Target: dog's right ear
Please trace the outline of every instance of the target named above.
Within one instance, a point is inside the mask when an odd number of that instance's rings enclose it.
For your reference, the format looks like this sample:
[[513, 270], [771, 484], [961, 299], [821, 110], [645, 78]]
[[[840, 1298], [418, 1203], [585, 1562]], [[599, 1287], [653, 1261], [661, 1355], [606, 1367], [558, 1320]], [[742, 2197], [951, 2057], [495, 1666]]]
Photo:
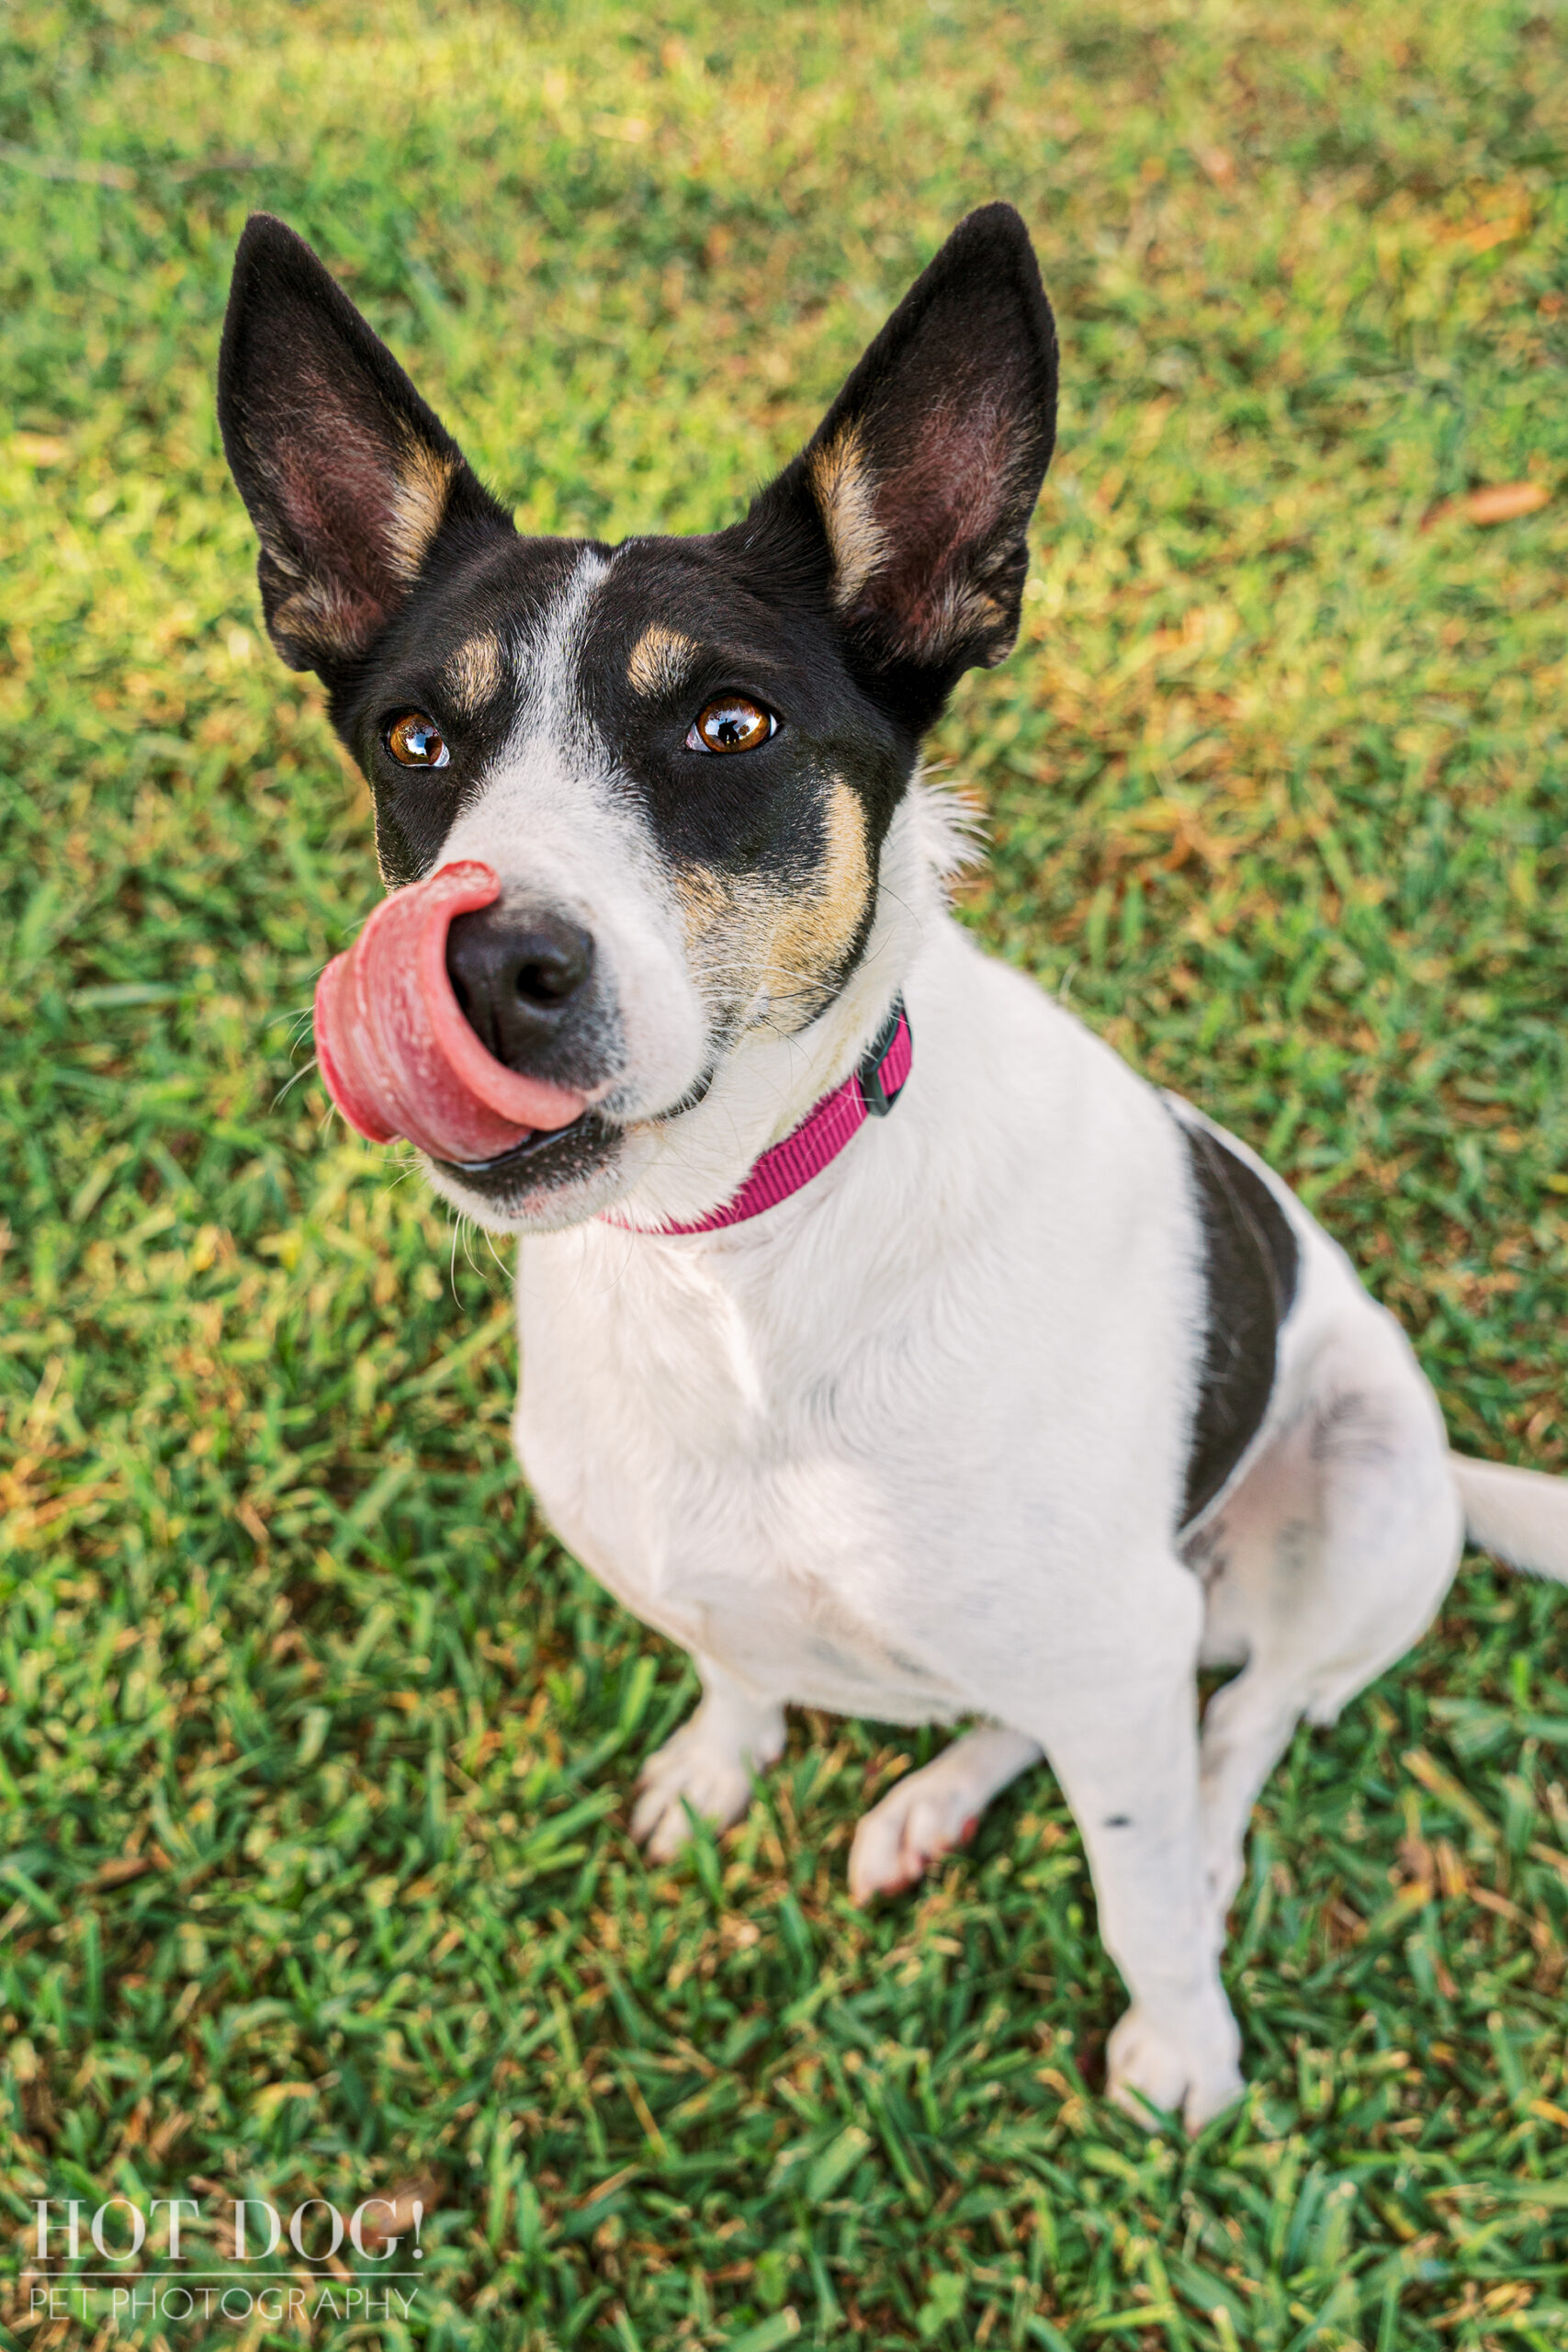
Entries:
[[483, 488], [407, 376], [301, 238], [273, 216], [257, 214], [249, 220], [238, 248], [220, 352], [217, 408], [227, 459], [260, 537], [259, 581], [266, 623], [276, 647], [290, 667], [338, 674], [367, 650], [401, 605], [438, 540], [457, 535], [513, 534], [511, 519]]
[[1052, 315], [1025, 225], [1010, 204], [990, 203], [961, 222], [859, 361], [808, 446], [761, 498], [736, 537], [743, 548], [768, 537], [773, 574], [816, 566], [853, 653], [874, 683], [923, 730], [962, 670], [1003, 660], [1017, 636], [1027, 561], [1026, 533], [1054, 444], [1058, 357]]

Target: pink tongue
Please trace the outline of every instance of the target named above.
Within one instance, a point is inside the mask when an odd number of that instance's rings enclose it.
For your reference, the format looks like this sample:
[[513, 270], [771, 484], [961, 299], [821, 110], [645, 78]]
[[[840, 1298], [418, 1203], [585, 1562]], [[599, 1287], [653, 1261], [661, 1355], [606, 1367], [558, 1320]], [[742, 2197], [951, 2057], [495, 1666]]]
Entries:
[[510, 1070], [490, 1054], [461, 1013], [446, 968], [446, 934], [454, 917], [491, 904], [502, 893], [493, 869], [475, 860], [446, 865], [422, 883], [398, 890], [372, 912], [354, 947], [329, 963], [316, 988], [314, 1017], [319, 1065], [332, 1098], [351, 1125], [371, 1141], [385, 1142], [400, 1134], [433, 1157], [459, 1164], [494, 1158], [536, 1131], [563, 1128], [585, 1108], [585, 1097]]

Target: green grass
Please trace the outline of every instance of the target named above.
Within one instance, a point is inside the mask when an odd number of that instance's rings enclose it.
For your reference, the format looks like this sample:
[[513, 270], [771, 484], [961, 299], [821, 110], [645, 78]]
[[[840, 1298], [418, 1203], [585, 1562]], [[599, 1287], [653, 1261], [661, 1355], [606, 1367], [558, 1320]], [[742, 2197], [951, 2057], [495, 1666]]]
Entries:
[[[1046, 1775], [1026, 1781], [919, 1898], [863, 1917], [843, 1892], [853, 1819], [925, 1740], [811, 1718], [737, 1831], [651, 1874], [626, 1835], [627, 1779], [691, 1701], [691, 1674], [552, 1544], [510, 1463], [507, 1283], [398, 1165], [328, 1124], [299, 1035], [314, 974], [375, 899], [364, 791], [334, 752], [313, 685], [282, 673], [259, 633], [248, 526], [220, 461], [209, 389], [229, 255], [248, 207], [273, 206], [315, 241], [531, 528], [708, 527], [803, 437], [865, 338], [964, 207], [1006, 193], [1035, 228], [1064, 336], [1065, 413], [1019, 653], [960, 692], [937, 751], [986, 802], [996, 853], [964, 914], [1130, 1055], [1275, 1156], [1411, 1330], [1462, 1444], [1567, 1468], [1568, 1078], [1562, 365], [1568, 356], [1568, 61], [1562, 12], [1490, 0], [1143, 0], [1009, 11], [988, 5], [446, 7], [38, 2], [0, 28], [0, 532], [6, 1427], [0, 2182], [20, 2271], [32, 2197], [424, 2194], [423, 2281], [410, 2325], [321, 2326], [316, 2338], [438, 2347], [898, 2346], [1555, 2347], [1568, 2324], [1563, 1976], [1568, 1958], [1568, 1608], [1473, 1563], [1417, 1657], [1292, 1752], [1266, 1792], [1228, 1963], [1254, 2090], [1196, 2145], [1143, 2135], [1099, 2099], [1104, 2036], [1120, 2007], [1075, 1831]], [[1540, 513], [1484, 530], [1442, 502], [1521, 480], [1552, 493]], [[28, 2319], [15, 2288], [15, 2340], [86, 2345], [91, 2331]]]

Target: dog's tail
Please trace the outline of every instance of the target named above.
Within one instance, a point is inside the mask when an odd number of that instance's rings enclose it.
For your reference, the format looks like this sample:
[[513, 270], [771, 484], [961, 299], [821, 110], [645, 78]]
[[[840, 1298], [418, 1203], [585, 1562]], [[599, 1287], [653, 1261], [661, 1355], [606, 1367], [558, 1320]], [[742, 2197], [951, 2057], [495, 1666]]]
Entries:
[[1514, 1567], [1568, 1583], [1568, 1478], [1451, 1454], [1450, 1458], [1462, 1502], [1469, 1540]]

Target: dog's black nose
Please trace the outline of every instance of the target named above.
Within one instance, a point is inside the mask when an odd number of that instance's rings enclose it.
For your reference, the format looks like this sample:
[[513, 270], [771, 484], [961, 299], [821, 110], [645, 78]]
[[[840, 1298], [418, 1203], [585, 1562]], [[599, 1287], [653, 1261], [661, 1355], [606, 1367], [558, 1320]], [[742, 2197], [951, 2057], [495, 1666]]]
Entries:
[[534, 1069], [543, 1051], [555, 1042], [564, 1020], [590, 978], [594, 956], [592, 936], [564, 916], [547, 911], [510, 911], [502, 902], [456, 918], [449, 928], [446, 956], [446, 969], [464, 1015], [490, 1052], [505, 1066], [525, 1073]]

